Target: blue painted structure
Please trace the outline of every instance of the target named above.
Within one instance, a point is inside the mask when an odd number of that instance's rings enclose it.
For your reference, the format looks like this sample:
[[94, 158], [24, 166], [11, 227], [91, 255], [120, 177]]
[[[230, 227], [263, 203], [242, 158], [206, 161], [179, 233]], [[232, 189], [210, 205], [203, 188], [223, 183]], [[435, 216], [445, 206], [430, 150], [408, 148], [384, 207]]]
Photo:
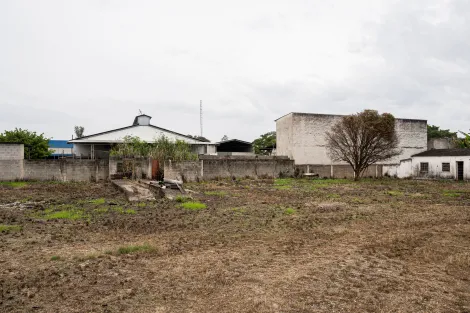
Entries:
[[48, 144], [49, 150], [52, 150], [53, 152], [51, 156], [53, 157], [57, 157], [61, 156], [68, 157], [72, 156], [72, 154], [73, 144], [71, 144], [67, 143], [67, 140], [49, 140]]

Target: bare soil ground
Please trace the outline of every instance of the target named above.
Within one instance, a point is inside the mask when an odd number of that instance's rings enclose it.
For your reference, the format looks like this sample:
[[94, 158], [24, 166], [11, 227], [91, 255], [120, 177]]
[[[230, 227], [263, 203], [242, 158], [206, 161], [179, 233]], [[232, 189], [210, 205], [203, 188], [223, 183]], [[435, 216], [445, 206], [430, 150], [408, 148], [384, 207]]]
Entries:
[[0, 184], [0, 312], [331, 312], [470, 312], [470, 183], [426, 181], [367, 180], [357, 183], [345, 180], [303, 180], [281, 179], [274, 181], [223, 181], [190, 185], [192, 200], [127, 203], [122, 195], [109, 184], [73, 183], [30, 183]]

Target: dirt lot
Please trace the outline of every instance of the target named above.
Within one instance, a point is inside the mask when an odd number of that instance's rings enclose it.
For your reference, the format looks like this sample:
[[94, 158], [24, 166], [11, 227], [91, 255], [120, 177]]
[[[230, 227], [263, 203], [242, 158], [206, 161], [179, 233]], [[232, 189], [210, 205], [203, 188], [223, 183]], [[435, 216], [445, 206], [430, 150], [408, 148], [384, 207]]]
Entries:
[[189, 185], [193, 199], [129, 204], [110, 184], [64, 183], [0, 183], [0, 311], [5, 312], [356, 312], [470, 312], [470, 183], [381, 180], [367, 180], [357, 183], [345, 180], [300, 180], [283, 179], [274, 181], [224, 181]]

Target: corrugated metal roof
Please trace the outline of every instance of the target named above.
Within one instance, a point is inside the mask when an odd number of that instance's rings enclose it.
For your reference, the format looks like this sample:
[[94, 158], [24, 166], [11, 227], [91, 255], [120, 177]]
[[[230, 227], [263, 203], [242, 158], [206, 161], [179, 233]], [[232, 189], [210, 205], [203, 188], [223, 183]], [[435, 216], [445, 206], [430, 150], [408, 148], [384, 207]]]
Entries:
[[48, 144], [49, 148], [72, 148], [73, 146], [73, 144], [71, 144], [67, 143], [67, 140], [49, 140]]

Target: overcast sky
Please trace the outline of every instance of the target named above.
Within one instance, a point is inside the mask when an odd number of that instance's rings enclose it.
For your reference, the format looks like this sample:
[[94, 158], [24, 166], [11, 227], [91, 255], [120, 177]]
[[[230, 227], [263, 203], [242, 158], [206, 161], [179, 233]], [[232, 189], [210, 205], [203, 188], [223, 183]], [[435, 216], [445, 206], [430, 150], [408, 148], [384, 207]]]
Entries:
[[83, 125], [87, 134], [130, 125], [140, 110], [153, 117], [152, 124], [186, 134], [199, 134], [199, 99], [204, 101], [204, 135], [215, 142], [225, 134], [232, 138], [252, 140], [261, 134], [275, 129], [275, 119], [291, 111], [300, 112], [347, 114], [367, 108], [393, 113], [396, 117], [428, 119], [428, 123], [455, 130], [470, 130], [470, 4], [469, 0], [333, 0], [277, 1], [273, 0], [125, 1], [112, 0], [36, 1], [2, 0], [0, 5], [0, 132], [18, 127], [41, 132], [56, 139], [71, 139], [74, 125]]

